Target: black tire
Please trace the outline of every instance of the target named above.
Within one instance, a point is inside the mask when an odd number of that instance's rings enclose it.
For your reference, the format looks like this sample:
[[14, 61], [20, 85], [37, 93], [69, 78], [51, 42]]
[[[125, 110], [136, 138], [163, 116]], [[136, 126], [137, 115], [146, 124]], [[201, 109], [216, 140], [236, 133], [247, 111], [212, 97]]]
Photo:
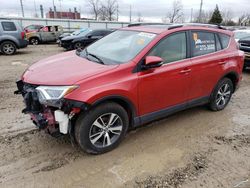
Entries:
[[224, 109], [228, 104], [232, 96], [234, 90], [233, 81], [228, 78], [222, 78], [218, 83], [210, 97], [210, 101], [209, 106], [212, 111], [220, 111]]
[[83, 46], [81, 42], [78, 42], [74, 44], [74, 49], [77, 50], [79, 49], [80, 50], [84, 49], [83, 48]]
[[6, 41], [2, 43], [0, 47], [2, 53], [6, 55], [12, 55], [16, 53], [16, 51], [17, 47], [16, 47], [15, 43], [14, 43], [10, 41]]
[[34, 37], [30, 39], [29, 42], [30, 44], [34, 45], [38, 45], [39, 43], [39, 39], [35, 37]]
[[[129, 123], [128, 115], [125, 109], [119, 105], [115, 103], [104, 103], [94, 108], [87, 112], [80, 114], [76, 122], [75, 127], [75, 139], [78, 144], [85, 152], [93, 154], [101, 154], [112, 150], [118, 146], [125, 136], [128, 129]], [[100, 124], [105, 124], [104, 129], [100, 128]], [[111, 116], [113, 114], [113, 121], [115, 118], [115, 121], [110, 122]], [[114, 124], [110, 125], [109, 126], [109, 122], [112, 123]], [[113, 130], [118, 128], [122, 130]], [[108, 133], [108, 138], [106, 137]], [[95, 125], [98, 124], [98, 126]]]

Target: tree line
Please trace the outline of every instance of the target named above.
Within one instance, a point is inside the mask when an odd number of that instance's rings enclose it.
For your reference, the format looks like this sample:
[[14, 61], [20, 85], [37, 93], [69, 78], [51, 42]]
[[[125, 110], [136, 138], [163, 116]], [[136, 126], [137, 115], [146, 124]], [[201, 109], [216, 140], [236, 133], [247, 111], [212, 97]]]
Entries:
[[[222, 10], [220, 10], [218, 5], [216, 5], [215, 9], [211, 11], [212, 10], [208, 11], [202, 10], [194, 14], [193, 19], [191, 15], [191, 22], [198, 23], [219, 24], [227, 26], [233, 26], [238, 25], [245, 26], [250, 25], [250, 14], [243, 14], [238, 17], [238, 21], [234, 21], [233, 17], [234, 19], [233, 11], [229, 10], [220, 11]], [[183, 11], [183, 5], [181, 0], [174, 0], [172, 5], [172, 9], [166, 16], [162, 18], [162, 21], [166, 23], [168, 22], [173, 23], [180, 23], [185, 22], [185, 19]]]
[[[217, 4], [214, 10], [203, 10], [195, 12], [191, 17], [190, 22], [198, 23], [202, 23], [219, 24], [227, 26], [244, 25], [250, 25], [250, 14], [243, 14], [238, 17], [238, 21], [235, 21], [234, 18], [233, 11], [229, 10], [223, 10], [222, 12]], [[87, 0], [92, 15], [95, 20], [108, 21], [118, 21], [119, 13], [119, 9], [118, 0]], [[181, 0], [173, 0], [171, 9], [161, 20], [165, 23], [181, 23], [186, 22], [183, 9], [183, 5]], [[138, 12], [137, 17], [135, 21], [139, 22], [143, 22], [144, 20], [143, 16], [142, 16], [141, 12]]]

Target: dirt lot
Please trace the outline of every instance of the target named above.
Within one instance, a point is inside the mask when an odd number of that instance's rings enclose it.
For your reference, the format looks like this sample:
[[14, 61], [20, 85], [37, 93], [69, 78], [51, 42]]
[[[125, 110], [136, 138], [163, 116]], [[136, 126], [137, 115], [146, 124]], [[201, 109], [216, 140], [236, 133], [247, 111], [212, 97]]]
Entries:
[[250, 188], [250, 71], [244, 73], [244, 79], [240, 88], [234, 96], [231, 103], [224, 111], [215, 113], [209, 111], [204, 107], [199, 107], [182, 112], [129, 133], [118, 149], [106, 154], [97, 156], [86, 154], [73, 147], [67, 138], [56, 139], [36, 130], [27, 116], [20, 114], [23, 106], [21, 97], [13, 94], [15, 87], [15, 81], [30, 64], [45, 57], [63, 51], [55, 45], [43, 45], [39, 46], [30, 46], [14, 56], [6, 56], [0, 55], [0, 117], [1, 121], [0, 128], [0, 187], [182, 187], [186, 188], [211, 187], [223, 187], [227, 188], [231, 187]]

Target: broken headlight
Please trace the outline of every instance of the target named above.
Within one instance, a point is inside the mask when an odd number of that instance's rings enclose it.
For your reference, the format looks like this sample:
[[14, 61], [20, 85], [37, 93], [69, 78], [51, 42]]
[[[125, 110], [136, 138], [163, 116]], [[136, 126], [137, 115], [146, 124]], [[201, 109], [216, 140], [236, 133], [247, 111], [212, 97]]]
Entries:
[[40, 86], [36, 88], [36, 89], [38, 93], [39, 102], [44, 105], [56, 107], [61, 107], [61, 100], [64, 96], [68, 94], [77, 88], [79, 87], [77, 86]]

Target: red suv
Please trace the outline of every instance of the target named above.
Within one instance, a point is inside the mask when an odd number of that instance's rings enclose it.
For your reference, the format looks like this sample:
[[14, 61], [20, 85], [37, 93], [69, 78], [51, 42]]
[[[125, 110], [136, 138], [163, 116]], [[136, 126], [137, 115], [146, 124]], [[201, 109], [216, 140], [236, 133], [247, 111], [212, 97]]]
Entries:
[[33, 121], [39, 129], [44, 129], [49, 133], [55, 136], [68, 133], [84, 151], [97, 154], [112, 150], [121, 142], [129, 128], [133, 128], [167, 116], [168, 115], [194, 106], [208, 104], [213, 111], [223, 110], [229, 102], [232, 95], [238, 86], [242, 76], [244, 53], [239, 50], [234, 38], [233, 33], [213, 25], [143, 25], [141, 26], [129, 27], [120, 29], [91, 45], [84, 50], [67, 52], [53, 56], [38, 62], [29, 67], [17, 84], [19, 90], [14, 93], [23, 95], [26, 107], [22, 112], [30, 114]]

